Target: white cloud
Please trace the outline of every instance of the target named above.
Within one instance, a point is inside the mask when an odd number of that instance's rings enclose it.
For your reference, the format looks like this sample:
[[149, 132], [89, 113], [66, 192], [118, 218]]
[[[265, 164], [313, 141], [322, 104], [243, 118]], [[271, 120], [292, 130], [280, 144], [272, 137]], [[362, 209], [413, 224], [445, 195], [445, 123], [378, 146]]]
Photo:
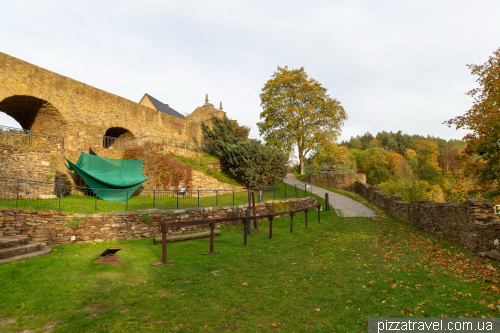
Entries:
[[[1, 51], [60, 74], [137, 102], [147, 92], [181, 112], [190, 112], [202, 104], [206, 92], [215, 106], [221, 101], [229, 116], [252, 128], [251, 137], [258, 137], [257, 121], [261, 110], [259, 96], [260, 90], [278, 66], [303, 67], [343, 104], [350, 117], [343, 130], [342, 139], [370, 132], [401, 130], [410, 134], [432, 135], [447, 138], [461, 138], [465, 132], [447, 128], [442, 122], [463, 113], [470, 108], [472, 100], [464, 94], [476, 85], [466, 66], [470, 63], [484, 63], [500, 43], [500, 22], [496, 17], [500, 7], [498, 1], [317, 1], [306, 3], [302, 1], [97, 1], [73, 2], [61, 1], [41, 2], [17, 1], [3, 1], [0, 19]], [[8, 119], [0, 112], [0, 124], [10, 124]]]

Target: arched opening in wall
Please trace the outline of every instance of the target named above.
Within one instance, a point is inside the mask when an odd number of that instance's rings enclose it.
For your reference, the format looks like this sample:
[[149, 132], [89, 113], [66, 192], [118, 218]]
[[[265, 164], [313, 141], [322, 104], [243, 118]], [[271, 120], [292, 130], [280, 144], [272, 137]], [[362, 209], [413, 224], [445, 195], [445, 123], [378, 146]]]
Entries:
[[110, 127], [106, 132], [103, 138], [103, 148], [118, 149], [123, 149], [128, 147], [134, 142], [135, 136], [127, 129], [120, 127]]
[[25, 130], [29, 130], [36, 133], [40, 133], [49, 135], [66, 136], [68, 129], [68, 125], [62, 114], [50, 103], [44, 100], [32, 96], [20, 95], [17, 95], [8, 97], [0, 102], [0, 111], [12, 118]]

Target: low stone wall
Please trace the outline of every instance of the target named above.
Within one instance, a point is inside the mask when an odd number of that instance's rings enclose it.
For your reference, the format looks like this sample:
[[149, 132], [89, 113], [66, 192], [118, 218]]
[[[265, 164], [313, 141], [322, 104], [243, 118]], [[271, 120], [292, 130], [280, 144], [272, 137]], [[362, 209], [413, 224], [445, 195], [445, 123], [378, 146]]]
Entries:
[[402, 201], [400, 195], [389, 196], [381, 192], [378, 187], [360, 182], [355, 182], [355, 192], [372, 202], [399, 220], [406, 222], [426, 232], [463, 246], [481, 255], [500, 260], [500, 219], [494, 212], [493, 205], [489, 201], [470, 199], [458, 205], [451, 203], [438, 203], [428, 200], [421, 200], [409, 202]]
[[[315, 174], [311, 175], [311, 179], [312, 185], [316, 185], [330, 188], [339, 190], [350, 191], [354, 191], [354, 185], [356, 181], [366, 183], [366, 175], [362, 173], [357, 173], [355, 174]], [[307, 174], [305, 181], [308, 181]]]
[[[152, 209], [144, 211], [136, 211], [94, 214], [73, 214], [56, 211], [46, 211], [24, 210], [12, 208], [0, 208], [0, 236], [28, 235], [32, 241], [43, 242], [50, 246], [75, 243], [120, 240], [160, 237], [159, 227], [161, 222], [210, 219], [229, 217], [244, 217], [247, 205], [200, 208], [166, 211]], [[300, 209], [317, 204], [315, 197], [305, 198], [269, 201], [256, 204], [256, 214], [259, 216], [283, 211]], [[186, 231], [203, 230], [208, 226], [194, 226], [172, 230], [171, 234], [179, 234]], [[242, 222], [230, 222], [223, 225], [237, 224]]]

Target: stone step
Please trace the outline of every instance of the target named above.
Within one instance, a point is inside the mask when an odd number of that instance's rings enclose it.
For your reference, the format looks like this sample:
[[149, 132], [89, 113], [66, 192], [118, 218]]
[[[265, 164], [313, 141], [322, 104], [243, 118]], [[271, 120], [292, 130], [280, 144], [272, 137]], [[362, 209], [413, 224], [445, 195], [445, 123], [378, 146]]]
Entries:
[[23, 254], [3, 259], [0, 259], [0, 264], [3, 264], [14, 261], [18, 261], [27, 259], [47, 254], [48, 254], [53, 250], [49, 247], [44, 245], [40, 245], [40, 250], [33, 252]]
[[28, 236], [24, 237], [10, 237], [6, 236], [4, 237], [0, 237], [0, 249], [15, 247], [27, 244], [29, 240]]
[[41, 247], [41, 244], [37, 242], [29, 242], [26, 244], [15, 247], [11, 247], [0, 249], [0, 259], [4, 259], [33, 252], [39, 251]]

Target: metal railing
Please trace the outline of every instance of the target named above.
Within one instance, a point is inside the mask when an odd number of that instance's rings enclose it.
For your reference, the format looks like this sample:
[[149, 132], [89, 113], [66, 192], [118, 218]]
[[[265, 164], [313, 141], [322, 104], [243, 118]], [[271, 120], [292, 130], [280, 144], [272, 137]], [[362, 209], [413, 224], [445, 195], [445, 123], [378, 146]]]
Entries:
[[51, 135], [33, 132], [29, 130], [22, 129], [16, 128], [0, 125], [0, 143], [8, 145], [16, 146], [31, 147], [44, 147], [48, 145], [52, 145], [64, 149], [64, 138], [60, 136]]
[[[101, 198], [128, 197], [128, 190], [104, 189], [92, 189], [85, 187], [5, 177], [0, 176], [0, 207], [19, 208], [29, 210], [54, 210], [89, 214], [99, 212], [110, 212], [154, 209], [171, 210], [205, 207], [239, 205], [248, 204], [249, 189], [221, 190], [197, 190], [189, 189], [185, 191], [178, 190], [140, 189], [135, 190], [131, 197], [125, 201], [108, 201]], [[297, 185], [284, 185], [268, 187], [262, 187], [259, 201], [306, 197], [309, 189], [307, 183]]]
[[154, 136], [147, 136], [136, 138], [119, 138], [107, 136], [103, 136], [103, 148], [111, 148], [117, 150], [124, 150], [133, 147], [139, 146], [147, 142], [153, 142], [188, 149], [194, 149], [192, 148], [202, 149], [208, 145], [204, 142], [193, 142], [179, 139]]

